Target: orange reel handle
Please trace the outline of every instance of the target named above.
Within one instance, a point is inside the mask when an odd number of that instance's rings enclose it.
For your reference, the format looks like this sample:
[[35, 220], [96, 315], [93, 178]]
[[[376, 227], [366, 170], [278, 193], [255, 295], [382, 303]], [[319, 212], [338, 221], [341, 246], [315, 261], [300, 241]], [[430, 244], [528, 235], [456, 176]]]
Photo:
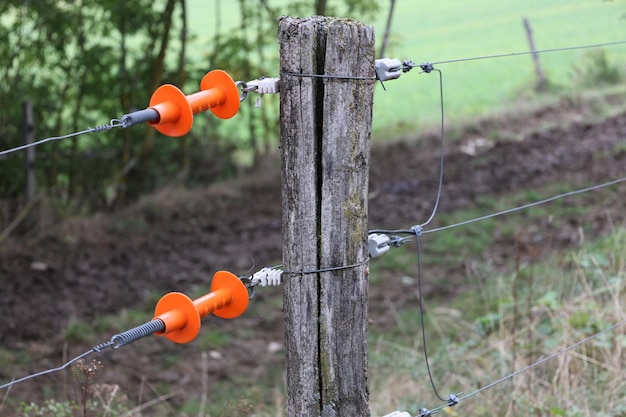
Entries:
[[222, 318], [235, 318], [242, 314], [247, 308], [249, 301], [248, 291], [243, 283], [232, 273], [225, 271], [219, 271], [214, 275], [211, 287], [211, 292], [193, 301], [184, 294], [177, 292], [168, 293], [160, 299], [155, 308], [155, 319], [160, 319], [165, 325], [165, 331], [156, 334], [162, 335], [177, 343], [187, 343], [195, 339], [199, 332], [202, 318], [211, 313]]
[[154, 92], [150, 101], [150, 108], [158, 112], [159, 119], [147, 122], [156, 128], [159, 132], [168, 136], [176, 137], [183, 136], [191, 130], [193, 123], [193, 115], [210, 109], [217, 116], [224, 119], [233, 117], [239, 111], [240, 101], [239, 92], [235, 83], [227, 73], [221, 70], [215, 70], [206, 74], [200, 83], [201, 91], [187, 96], [178, 88], [170, 84], [163, 85]]

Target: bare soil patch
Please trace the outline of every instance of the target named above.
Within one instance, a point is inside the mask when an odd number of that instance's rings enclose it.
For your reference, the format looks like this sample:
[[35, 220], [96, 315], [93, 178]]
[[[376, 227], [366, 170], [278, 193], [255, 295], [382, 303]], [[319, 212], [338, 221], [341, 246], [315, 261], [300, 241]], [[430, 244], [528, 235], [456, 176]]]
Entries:
[[[0, 249], [0, 348], [26, 350], [31, 360], [22, 364], [0, 363], [0, 382], [55, 366], [105, 340], [120, 330], [113, 324], [70, 340], [65, 330], [75, 322], [94, 326], [102, 316], [142, 307], [148, 312], [158, 296], [174, 290], [196, 295], [208, 290], [213, 273], [222, 268], [241, 275], [251, 268], [281, 261], [280, 167], [277, 158], [268, 158], [265, 164], [245, 178], [191, 192], [167, 189], [144, 199], [123, 211], [67, 221], [33, 240], [10, 239]], [[565, 102], [561, 108], [552, 107], [535, 113], [482, 121], [466, 128], [460, 139], [446, 146], [444, 185], [439, 211], [443, 214], [474, 207], [484, 197], [498, 198], [512, 194], [546, 189], [558, 184], [570, 190], [626, 176], [626, 112], [599, 122], [589, 120], [585, 102]], [[280, 307], [275, 301], [281, 289], [260, 289], [245, 316], [231, 321], [208, 318], [202, 328], [233, 335], [227, 341], [207, 341], [180, 346], [160, 338], [145, 339], [117, 351], [109, 351], [97, 356], [105, 365], [98, 380], [110, 384], [117, 384], [134, 399], [144, 387], [165, 384], [173, 391], [181, 387], [184, 391], [170, 400], [177, 405], [201, 394], [202, 362], [208, 375], [209, 392], [215, 392], [225, 380], [243, 388], [233, 395], [235, 400], [257, 381], [280, 379], [283, 355], [280, 349], [284, 332]], [[439, 162], [439, 142], [435, 134], [418, 141], [412, 140], [372, 148], [370, 222], [372, 228], [406, 228], [425, 220], [431, 212], [437, 189]], [[529, 240], [535, 254], [581, 245], [581, 229], [587, 238], [602, 234], [625, 221], [624, 186], [615, 186], [611, 192], [591, 193], [576, 197], [572, 204], [585, 208], [582, 213], [560, 221], [557, 228], [547, 216], [536, 226], [541, 230]], [[416, 303], [415, 292], [390, 275], [384, 278], [385, 285], [371, 285], [371, 316], [373, 326], [390, 326], [385, 299], [393, 299], [398, 310], [407, 302]], [[432, 265], [425, 261], [424, 272], [451, 277], [442, 282], [425, 282], [425, 296], [452, 294], [462, 289], [465, 264]], [[45, 386], [66, 384], [68, 376], [61, 373], [14, 386], [10, 397], [38, 401], [50, 391]], [[479, 257], [503, 265], [515, 255], [516, 246], [511, 237], [493, 236], [493, 245]], [[433, 228], [442, 225], [436, 217]]]

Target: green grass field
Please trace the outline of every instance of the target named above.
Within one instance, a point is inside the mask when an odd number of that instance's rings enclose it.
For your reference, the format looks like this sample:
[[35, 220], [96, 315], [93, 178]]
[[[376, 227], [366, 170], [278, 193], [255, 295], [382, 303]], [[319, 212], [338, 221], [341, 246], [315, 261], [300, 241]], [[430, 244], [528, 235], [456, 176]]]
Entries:
[[[525, 51], [529, 49], [522, 20], [525, 16], [530, 20], [538, 50], [626, 40], [626, 22], [622, 18], [626, 8], [623, 3], [597, 0], [529, 0], [522, 2], [477, 0], [470, 2], [458, 0], [447, 0], [439, 2], [418, 2], [398, 1], [394, 17], [391, 43], [386, 56], [403, 59], [409, 59], [417, 63], [442, 61], [460, 58]], [[444, 64], [437, 67], [443, 72], [446, 115], [446, 120], [451, 122], [464, 121], [481, 114], [512, 108], [527, 100], [535, 80], [532, 57], [523, 56]], [[414, 128], [436, 125], [439, 119], [439, 88], [436, 73], [419, 75], [417, 69], [388, 84], [386, 93], [380, 86], [376, 87], [374, 111], [375, 138], [380, 139], [384, 132], [406, 132]], [[583, 50], [542, 54], [540, 59], [550, 83], [569, 90], [577, 88], [573, 75], [576, 68], [586, 64], [588, 51]], [[216, 2], [193, 0], [189, 4], [190, 26], [200, 42], [204, 42], [215, 33], [217, 15]], [[221, 1], [221, 31], [235, 30], [239, 23], [239, 3]], [[380, 1], [381, 12], [376, 20], [364, 22], [374, 26], [379, 40], [384, 32], [388, 2]], [[618, 64], [626, 62], [626, 45], [603, 48], [611, 62]], [[273, 5], [287, 4], [286, 0], [269, 2]]]

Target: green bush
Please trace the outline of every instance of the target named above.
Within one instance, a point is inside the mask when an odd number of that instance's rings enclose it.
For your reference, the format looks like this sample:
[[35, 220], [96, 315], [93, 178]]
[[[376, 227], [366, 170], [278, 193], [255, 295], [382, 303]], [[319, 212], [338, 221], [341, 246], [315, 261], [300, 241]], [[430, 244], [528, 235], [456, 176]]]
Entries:
[[612, 85], [620, 83], [624, 78], [624, 70], [610, 61], [607, 53], [602, 49], [594, 49], [585, 53], [579, 65], [574, 67], [574, 81], [579, 84], [587, 86], [593, 86]]

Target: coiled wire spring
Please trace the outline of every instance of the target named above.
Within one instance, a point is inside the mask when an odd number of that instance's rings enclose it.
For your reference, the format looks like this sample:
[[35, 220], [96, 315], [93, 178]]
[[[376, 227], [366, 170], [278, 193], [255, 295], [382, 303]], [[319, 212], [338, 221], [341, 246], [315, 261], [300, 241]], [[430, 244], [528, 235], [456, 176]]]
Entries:
[[118, 349], [121, 347], [134, 342], [142, 338], [156, 333], [165, 331], [165, 325], [163, 321], [159, 319], [155, 319], [136, 327], [115, 335], [108, 341], [95, 346], [92, 349], [97, 352], [107, 348]]

